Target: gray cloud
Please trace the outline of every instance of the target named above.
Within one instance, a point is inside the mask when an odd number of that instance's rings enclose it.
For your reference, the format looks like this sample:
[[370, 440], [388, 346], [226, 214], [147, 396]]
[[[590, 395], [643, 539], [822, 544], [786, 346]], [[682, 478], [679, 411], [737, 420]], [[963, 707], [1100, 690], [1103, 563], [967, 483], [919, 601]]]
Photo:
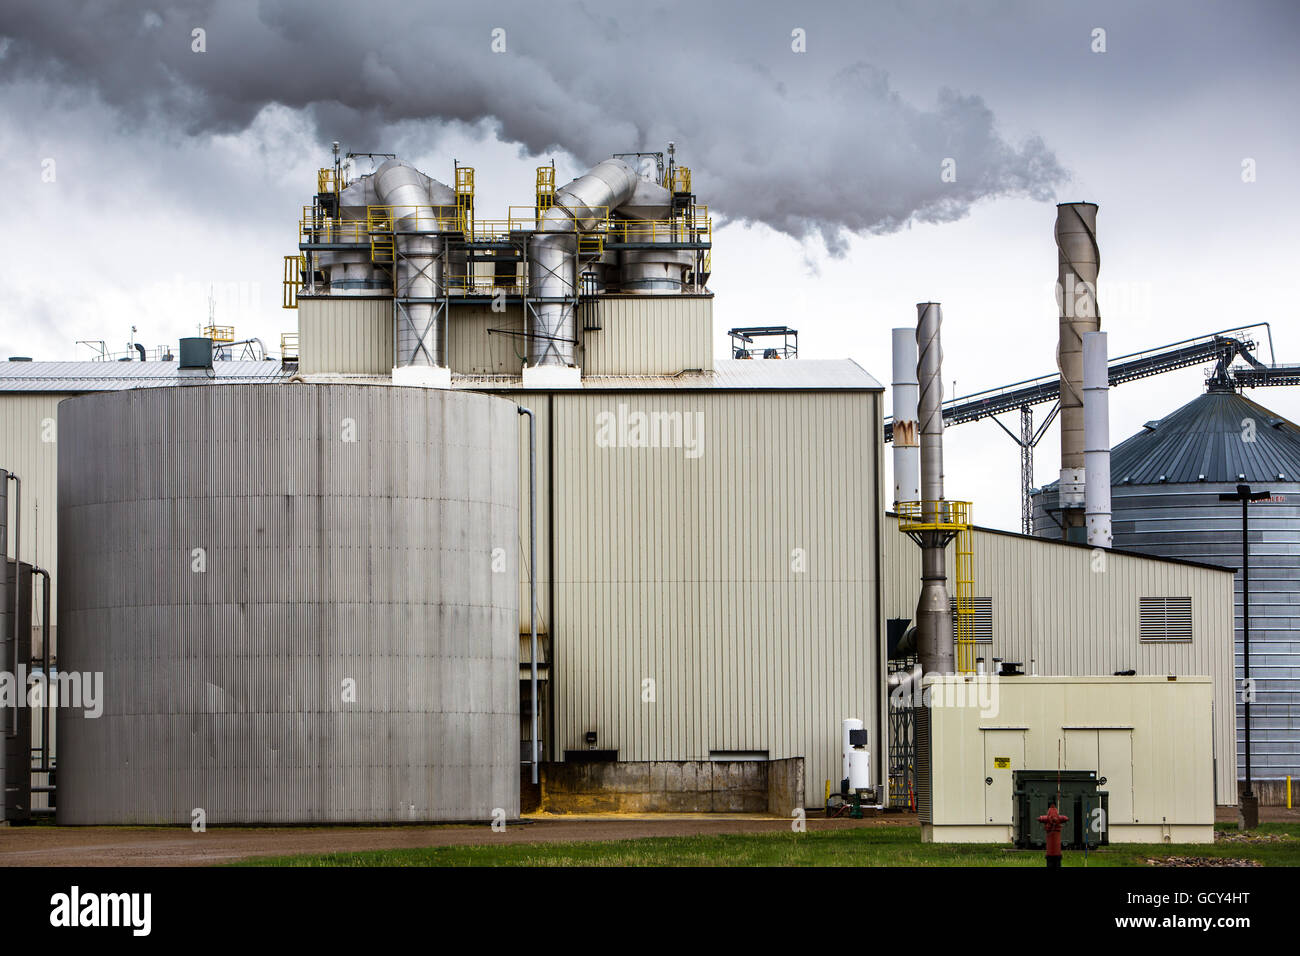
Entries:
[[[908, 102], [892, 86], [886, 73], [862, 61], [842, 66], [789, 50], [789, 7], [744, 4], [751, 43], [731, 44], [720, 33], [733, 17], [702, 18], [683, 30], [687, 7], [609, 11], [584, 3], [508, 5], [488, 11], [382, 2], [346, 10], [300, 0], [252, 5], [192, 0], [149, 11], [126, 3], [51, 4], [37, 0], [8, 3], [0, 82], [39, 81], [94, 94], [131, 126], [194, 135], [244, 130], [268, 103], [304, 110], [324, 140], [339, 139], [352, 149], [388, 149], [399, 123], [408, 137], [411, 123], [494, 120], [502, 137], [536, 153], [564, 150], [585, 164], [627, 149], [660, 149], [671, 138], [695, 171], [700, 193], [721, 217], [763, 223], [797, 238], [820, 235], [832, 252], [842, 252], [847, 233], [890, 233], [912, 221], [939, 222], [961, 219], [981, 199], [1014, 195], [1049, 200], [1068, 174], [1038, 136], [1014, 145], [1000, 136], [993, 112], [979, 97], [941, 88], [928, 106]], [[507, 53], [493, 53], [489, 44], [493, 27], [506, 29]], [[206, 30], [206, 53], [191, 52], [191, 30]], [[941, 182], [941, 162], [955, 160], [956, 182]]]

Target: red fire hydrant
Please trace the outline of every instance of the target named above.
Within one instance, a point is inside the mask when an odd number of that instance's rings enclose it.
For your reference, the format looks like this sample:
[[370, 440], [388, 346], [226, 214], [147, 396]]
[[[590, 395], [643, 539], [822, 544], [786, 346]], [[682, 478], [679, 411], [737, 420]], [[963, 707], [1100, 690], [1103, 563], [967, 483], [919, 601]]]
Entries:
[[1046, 837], [1046, 867], [1051, 868], [1059, 868], [1061, 864], [1062, 851], [1061, 846], [1061, 833], [1064, 823], [1068, 821], [1069, 817], [1058, 813], [1055, 802], [1049, 803], [1048, 812], [1038, 818], [1039, 822], [1043, 823]]

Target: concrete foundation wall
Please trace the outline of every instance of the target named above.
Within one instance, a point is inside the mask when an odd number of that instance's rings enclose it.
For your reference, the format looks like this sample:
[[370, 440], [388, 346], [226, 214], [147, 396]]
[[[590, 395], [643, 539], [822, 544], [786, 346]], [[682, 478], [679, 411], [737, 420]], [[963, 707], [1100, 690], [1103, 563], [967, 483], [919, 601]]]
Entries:
[[772, 761], [638, 761], [546, 763], [541, 766], [540, 810], [552, 813], [687, 812], [769, 813], [786, 816], [803, 803], [803, 757]]

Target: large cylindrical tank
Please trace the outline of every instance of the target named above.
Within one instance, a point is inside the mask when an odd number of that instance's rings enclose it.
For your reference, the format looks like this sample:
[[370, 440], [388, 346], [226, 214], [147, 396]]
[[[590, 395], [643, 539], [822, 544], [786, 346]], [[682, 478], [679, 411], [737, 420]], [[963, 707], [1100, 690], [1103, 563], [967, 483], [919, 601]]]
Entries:
[[[1233, 493], [1240, 482], [1271, 493], [1270, 499], [1249, 505], [1250, 591], [1250, 663], [1256, 694], [1252, 707], [1252, 775], [1257, 779], [1278, 779], [1295, 772], [1300, 756], [1300, 567], [1300, 427], [1234, 391], [1209, 391], [1113, 448], [1111, 455], [1111, 493], [1113, 544], [1116, 548], [1240, 569], [1242, 565], [1242, 516], [1240, 503], [1219, 501], [1220, 493]], [[1242, 574], [1236, 574], [1236, 647], [1238, 771], [1244, 773], [1244, 710], [1239, 689], [1243, 670]], [[1057, 486], [1053, 483], [1035, 494], [1035, 534], [1060, 538]]]
[[99, 393], [65, 401], [59, 408], [60, 668], [103, 675], [103, 715], [94, 720], [75, 709], [61, 711], [58, 820], [67, 824], [189, 824], [201, 809], [207, 824], [490, 820], [497, 811], [518, 815], [519, 459], [516, 405], [487, 395], [434, 389], [330, 385], [198, 386]]

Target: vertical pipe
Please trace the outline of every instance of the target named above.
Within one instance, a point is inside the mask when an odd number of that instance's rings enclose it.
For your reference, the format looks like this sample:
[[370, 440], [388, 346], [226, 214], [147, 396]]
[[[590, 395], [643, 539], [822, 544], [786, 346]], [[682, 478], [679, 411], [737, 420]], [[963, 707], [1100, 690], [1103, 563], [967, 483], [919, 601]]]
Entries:
[[33, 573], [42, 576], [42, 667], [45, 677], [45, 705], [42, 712], [42, 754], [40, 772], [48, 774], [51, 770], [50, 757], [50, 733], [52, 721], [53, 696], [50, 612], [51, 608], [51, 574], [43, 568], [34, 568]]
[[[15, 547], [14, 555], [13, 622], [13, 667], [12, 672], [16, 678], [19, 672], [19, 636], [21, 565], [20, 551], [21, 531], [21, 482], [17, 475], [9, 473], [8, 478], [15, 483], [14, 535]], [[19, 729], [18, 712], [18, 704], [16, 701], [11, 720], [11, 734], [17, 734]]]
[[1058, 250], [1058, 277], [1056, 293], [1059, 307], [1057, 356], [1060, 378], [1061, 471], [1059, 484], [1063, 534], [1067, 540], [1082, 540], [1084, 522], [1084, 426], [1082, 380], [1082, 335], [1101, 329], [1096, 297], [1096, 285], [1100, 262], [1096, 234], [1097, 204], [1080, 202], [1059, 204], [1055, 226], [1055, 237]]
[[1091, 547], [1112, 548], [1112, 523], [1108, 391], [1108, 365], [1107, 332], [1088, 332], [1083, 334], [1083, 362], [1085, 469], [1085, 506], [1087, 542]]
[[917, 349], [915, 328], [897, 328], [892, 330], [893, 408], [893, 443], [894, 503], [920, 500], [920, 454], [918, 430], [918, 406]]
[[[919, 382], [920, 476], [923, 522], [936, 523], [941, 519], [940, 504], [944, 498], [942, 392], [941, 307], [936, 303], [919, 303], [916, 335], [919, 356], [917, 376]], [[951, 604], [947, 588], [945, 555], [947, 538], [943, 532], [922, 531], [922, 586], [916, 614], [918, 656], [923, 673], [953, 673], [955, 669]]]
[[539, 761], [540, 757], [539, 736], [537, 609], [536, 580], [536, 468], [535, 451], [536, 441], [535, 416], [532, 410], [519, 406], [518, 413], [529, 417], [529, 500], [530, 546], [529, 571], [530, 583], [530, 619], [531, 703], [532, 707], [531, 724], [531, 779], [533, 784], [539, 784]]

